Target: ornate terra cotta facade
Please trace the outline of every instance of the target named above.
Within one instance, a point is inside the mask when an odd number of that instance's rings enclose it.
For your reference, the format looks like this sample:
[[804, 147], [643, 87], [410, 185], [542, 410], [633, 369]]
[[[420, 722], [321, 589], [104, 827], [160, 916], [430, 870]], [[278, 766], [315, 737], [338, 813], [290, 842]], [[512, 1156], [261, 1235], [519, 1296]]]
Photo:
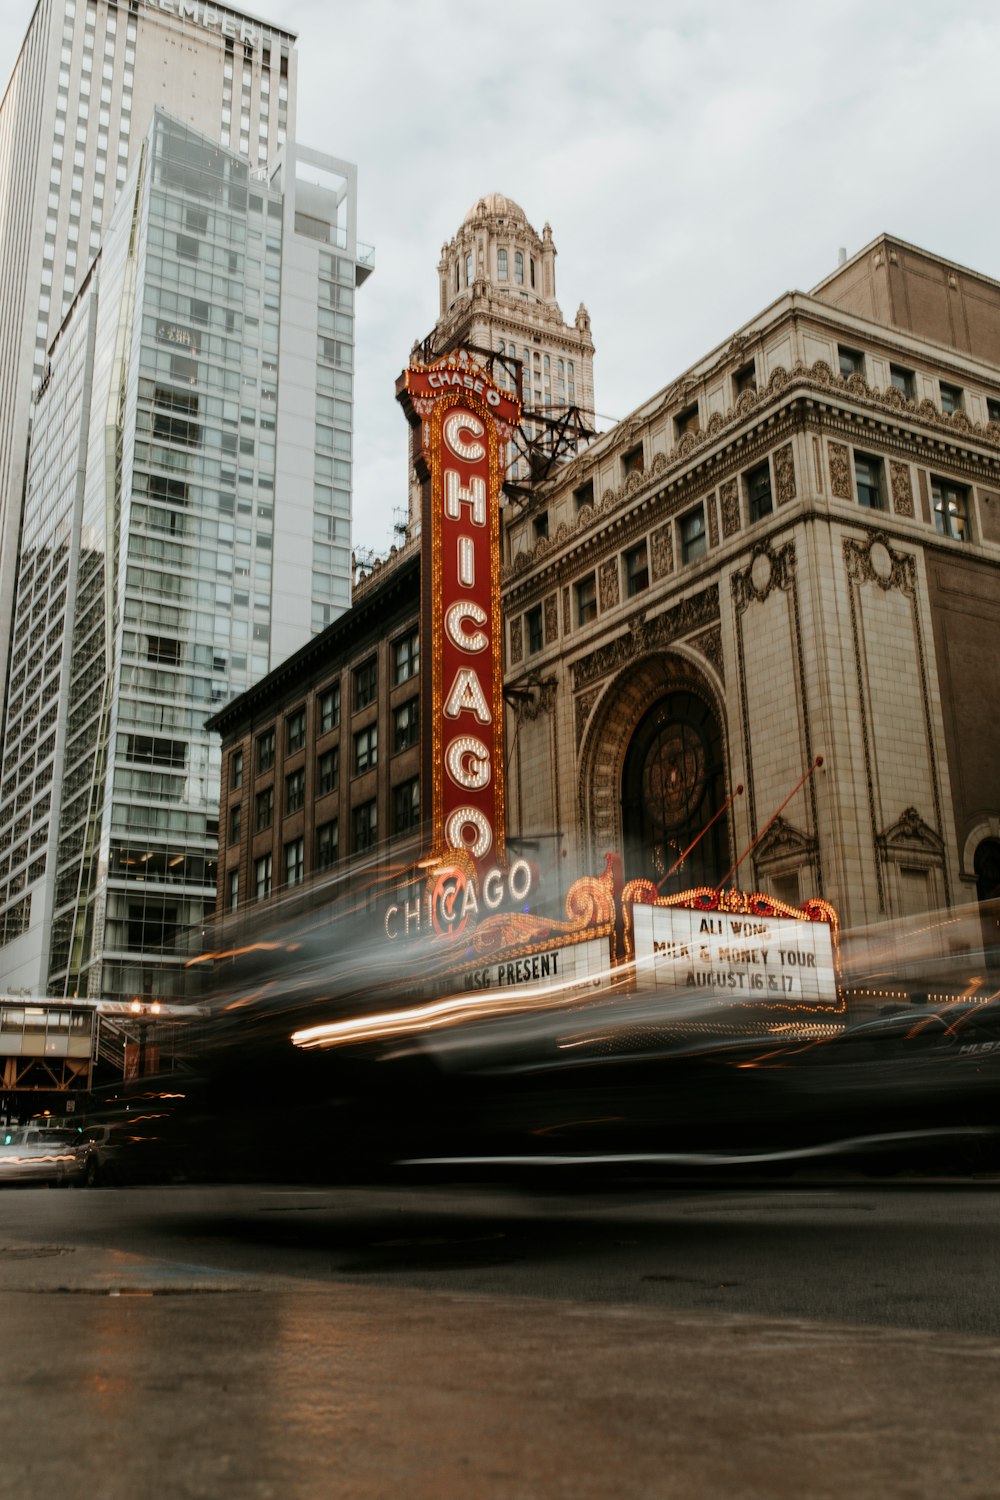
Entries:
[[[1000, 764], [994, 707], [1000, 699], [1000, 353], [983, 330], [1000, 325], [1000, 283], [883, 236], [809, 294], [787, 293], [536, 489], [527, 506], [506, 511], [503, 589], [507, 651], [508, 835], [512, 849], [530, 850], [556, 881], [563, 871], [598, 868], [606, 849], [622, 850], [626, 876], [673, 888], [721, 881], [750, 844], [737, 883], [795, 903], [817, 896], [834, 903], [846, 928], [898, 919], [901, 931], [929, 910], [979, 904], [983, 915], [961, 929], [975, 973], [992, 934], [989, 901], [1000, 878]], [[688, 843], [711, 818], [711, 833], [674, 869]]]

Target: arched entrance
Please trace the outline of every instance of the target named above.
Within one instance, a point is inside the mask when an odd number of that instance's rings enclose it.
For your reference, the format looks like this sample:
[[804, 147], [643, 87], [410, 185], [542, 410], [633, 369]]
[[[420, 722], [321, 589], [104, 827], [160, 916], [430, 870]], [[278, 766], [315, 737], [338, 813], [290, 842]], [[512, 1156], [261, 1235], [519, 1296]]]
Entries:
[[644, 878], [659, 886], [663, 894], [702, 885], [716, 885], [730, 868], [728, 817], [721, 815], [673, 874], [667, 874], [726, 801], [722, 731], [715, 713], [707, 699], [685, 686], [665, 692], [642, 717], [631, 737], [622, 767], [621, 802], [625, 879]]
[[994, 973], [1000, 971], [1000, 839], [986, 838], [977, 846], [974, 857], [974, 868], [985, 955], [988, 968]]

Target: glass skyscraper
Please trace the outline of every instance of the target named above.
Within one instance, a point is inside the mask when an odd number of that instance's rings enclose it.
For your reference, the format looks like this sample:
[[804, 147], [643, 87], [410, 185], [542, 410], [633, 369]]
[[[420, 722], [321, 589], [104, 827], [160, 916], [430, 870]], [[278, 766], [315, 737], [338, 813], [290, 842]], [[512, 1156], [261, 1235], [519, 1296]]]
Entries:
[[295, 133], [296, 59], [295, 34], [216, 0], [120, 0], [38, 0], [0, 105], [0, 680], [7, 669], [32, 396], [44, 380], [50, 349], [99, 249], [121, 191], [157, 106], [243, 156], [252, 168], [264, 168]]
[[270, 171], [158, 110], [119, 201], [96, 265], [69, 310], [35, 400], [14, 623], [0, 807], [0, 966], [11, 988], [124, 998], [169, 993], [173, 938], [215, 907], [220, 755], [204, 719], [327, 625], [350, 601], [350, 493], [354, 293], [371, 268], [356, 241], [354, 167], [287, 141]]

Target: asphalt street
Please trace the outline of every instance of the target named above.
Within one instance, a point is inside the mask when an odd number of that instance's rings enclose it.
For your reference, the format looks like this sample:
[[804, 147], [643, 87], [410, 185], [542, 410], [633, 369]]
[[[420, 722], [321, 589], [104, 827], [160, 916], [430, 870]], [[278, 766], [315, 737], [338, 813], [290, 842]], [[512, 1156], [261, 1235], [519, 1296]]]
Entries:
[[208, 1497], [450, 1500], [651, 1497], [988, 1497], [1000, 1495], [996, 1385], [1000, 1368], [998, 1183], [867, 1185], [828, 1180], [776, 1188], [621, 1184], [598, 1191], [493, 1186], [308, 1190], [259, 1187], [70, 1190], [6, 1189], [0, 1196], [0, 1493], [27, 1500], [68, 1492], [96, 1500]]

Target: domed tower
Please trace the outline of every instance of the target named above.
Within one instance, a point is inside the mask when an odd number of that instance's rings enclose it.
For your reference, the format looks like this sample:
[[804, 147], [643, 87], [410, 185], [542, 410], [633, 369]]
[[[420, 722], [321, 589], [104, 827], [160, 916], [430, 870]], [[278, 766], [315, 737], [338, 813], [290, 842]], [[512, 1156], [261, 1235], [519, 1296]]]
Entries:
[[439, 267], [439, 318], [433, 335], [436, 347], [459, 340], [514, 354], [524, 361], [525, 407], [536, 410], [577, 405], [590, 425], [594, 418], [593, 347], [588, 313], [582, 306], [573, 325], [565, 322], [556, 298], [556, 249], [548, 222], [539, 236], [518, 204], [498, 192], [481, 197], [470, 209], [453, 239], [443, 246]]
[[[452, 240], [443, 245], [439, 265], [439, 316], [430, 340], [437, 351], [461, 342], [512, 355], [523, 361], [525, 410], [557, 413], [568, 406], [578, 407], [587, 426], [594, 426], [593, 346], [589, 315], [582, 303], [572, 324], [565, 322], [556, 298], [556, 249], [548, 222], [539, 236], [517, 203], [496, 191], [479, 199], [470, 209]], [[419, 525], [419, 488], [411, 484], [410, 523]], [[497, 383], [503, 383], [503, 367], [496, 367]]]

